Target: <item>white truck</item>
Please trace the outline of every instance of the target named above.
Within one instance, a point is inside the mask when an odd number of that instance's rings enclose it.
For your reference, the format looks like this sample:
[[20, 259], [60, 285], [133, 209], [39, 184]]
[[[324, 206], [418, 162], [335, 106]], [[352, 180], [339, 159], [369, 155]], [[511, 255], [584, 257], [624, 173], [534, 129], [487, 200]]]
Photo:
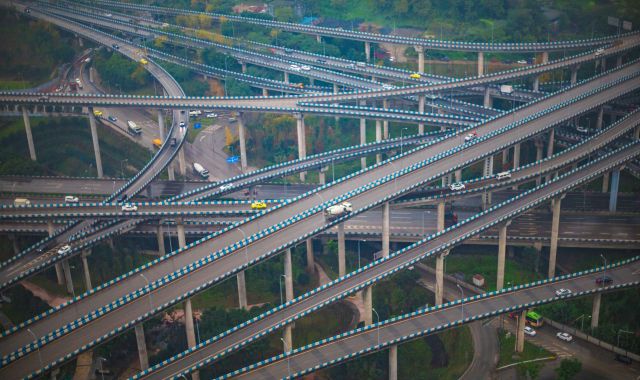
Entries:
[[138, 126], [137, 125], [136, 123], [128, 119], [127, 124], [129, 132], [135, 135], [140, 135], [142, 132], [142, 128]]
[[509, 94], [513, 93], [513, 86], [509, 85], [501, 85], [500, 88], [500, 92], [504, 94]]
[[194, 162], [193, 165], [194, 172], [195, 172], [201, 176], [202, 178], [206, 179], [209, 177], [209, 173], [208, 170], [198, 163]]
[[333, 205], [325, 209], [325, 217], [329, 219], [333, 219], [352, 212], [352, 204], [348, 202], [343, 202], [340, 204]]

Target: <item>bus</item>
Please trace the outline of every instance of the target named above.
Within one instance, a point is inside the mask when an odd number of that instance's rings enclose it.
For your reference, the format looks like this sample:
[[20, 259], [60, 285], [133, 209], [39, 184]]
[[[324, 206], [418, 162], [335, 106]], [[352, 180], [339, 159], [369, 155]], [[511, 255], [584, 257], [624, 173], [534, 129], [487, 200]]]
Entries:
[[534, 327], [541, 327], [543, 324], [543, 317], [539, 314], [534, 311], [528, 311], [526, 315], [526, 322], [530, 325]]
[[129, 120], [128, 122], [127, 120], [128, 131], [132, 134], [136, 135], [140, 135], [142, 133], [142, 129], [134, 122]]

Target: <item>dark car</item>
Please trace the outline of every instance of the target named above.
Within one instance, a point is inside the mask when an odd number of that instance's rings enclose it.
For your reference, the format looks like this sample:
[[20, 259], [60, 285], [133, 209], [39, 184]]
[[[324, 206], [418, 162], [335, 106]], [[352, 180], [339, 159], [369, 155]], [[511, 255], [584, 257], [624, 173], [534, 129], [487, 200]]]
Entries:
[[118, 120], [117, 117], [110, 115], [108, 116], [108, 120], [112, 122], [116, 122]]
[[113, 43], [112, 46], [113, 49], [119, 50], [119, 45], [115, 43]]
[[170, 146], [173, 147], [177, 145], [177, 141], [175, 137], [173, 138], [171, 138], [170, 141]]
[[604, 284], [608, 284], [613, 282], [613, 280], [611, 277], [607, 276], [601, 276], [597, 278], [596, 279], [596, 283], [600, 285]]
[[620, 354], [616, 354], [615, 356], [615, 360], [625, 364], [630, 364], [632, 363], [632, 359], [629, 357], [625, 355]]
[[120, 204], [121, 203], [125, 202], [127, 199], [127, 195], [125, 194], [123, 194], [121, 195], [117, 198], [117, 200]]

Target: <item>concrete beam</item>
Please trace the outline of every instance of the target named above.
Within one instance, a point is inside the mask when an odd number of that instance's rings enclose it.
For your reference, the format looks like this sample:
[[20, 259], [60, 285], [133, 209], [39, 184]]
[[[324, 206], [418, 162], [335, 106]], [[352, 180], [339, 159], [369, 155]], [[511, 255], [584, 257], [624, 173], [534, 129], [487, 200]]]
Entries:
[[560, 209], [562, 197], [552, 199], [552, 224], [551, 231], [550, 250], [549, 261], [548, 274], [548, 278], [552, 278], [555, 277], [556, 266], [556, 262], [558, 239], [559, 227], [560, 213]]
[[385, 202], [382, 207], [382, 253], [383, 257], [388, 257], [390, 252], [390, 206], [389, 202]]
[[615, 212], [617, 208], [617, 201], [619, 185], [620, 175], [620, 169], [612, 170], [611, 181], [610, 197], [609, 204], [609, 212]]
[[141, 370], [145, 370], [149, 368], [148, 355], [145, 336], [144, 331], [143, 324], [138, 324], [134, 327], [135, 333], [139, 359]]
[[248, 166], [247, 162], [246, 141], [246, 134], [245, 127], [243, 119], [242, 114], [239, 114], [237, 118], [238, 124], [239, 141], [240, 151], [241, 170], [244, 174], [246, 171]]
[[35, 161], [37, 160], [32, 133], [30, 125], [30, 121], [27, 109], [25, 106], [21, 106], [21, 107], [27, 140], [29, 152], [31, 160]]
[[346, 254], [345, 241], [344, 222], [339, 224], [338, 225], [338, 231], [337, 235], [338, 237], [338, 259], [339, 277], [345, 276], [346, 272]]

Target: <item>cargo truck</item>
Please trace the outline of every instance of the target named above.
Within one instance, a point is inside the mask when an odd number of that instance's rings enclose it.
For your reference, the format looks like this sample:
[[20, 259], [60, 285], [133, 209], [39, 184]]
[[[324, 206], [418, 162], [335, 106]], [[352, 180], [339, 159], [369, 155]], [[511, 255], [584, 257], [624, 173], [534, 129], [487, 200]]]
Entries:
[[194, 172], [201, 176], [202, 178], [206, 179], [209, 177], [209, 173], [208, 170], [198, 163], [195, 163], [194, 161], [193, 166]]
[[352, 204], [348, 202], [343, 202], [343, 203], [331, 206], [326, 209], [325, 210], [325, 217], [328, 219], [332, 219], [337, 218], [344, 215], [352, 212]]

